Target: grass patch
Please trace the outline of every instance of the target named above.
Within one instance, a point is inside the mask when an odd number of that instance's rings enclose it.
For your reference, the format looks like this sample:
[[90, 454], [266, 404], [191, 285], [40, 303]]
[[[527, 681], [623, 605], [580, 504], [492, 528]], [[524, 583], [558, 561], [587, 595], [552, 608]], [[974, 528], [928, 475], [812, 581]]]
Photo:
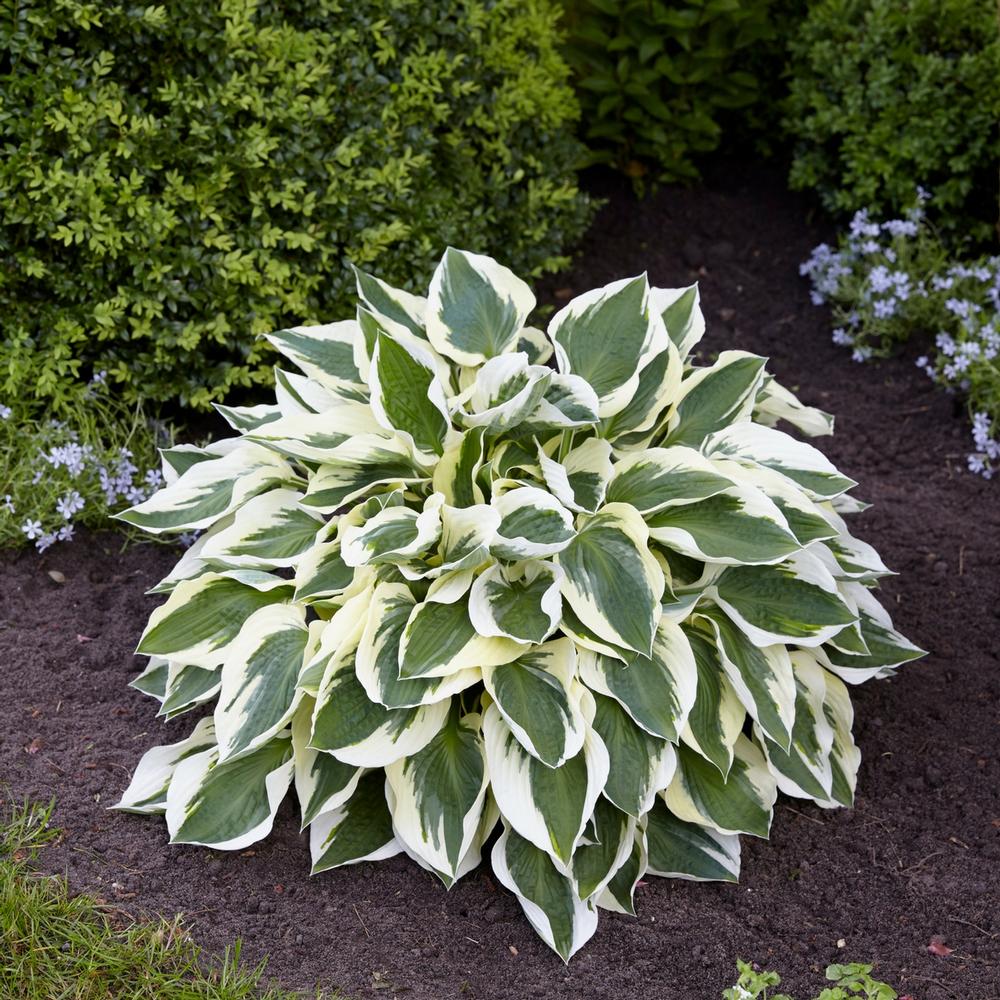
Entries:
[[208, 956], [192, 941], [180, 920], [139, 921], [89, 895], [71, 896], [65, 877], [40, 875], [32, 866], [40, 850], [61, 835], [50, 825], [51, 807], [27, 805], [6, 807], [0, 816], [0, 997], [22, 1000], [302, 1000], [306, 995], [263, 983], [265, 962], [253, 967], [242, 961], [238, 940], [220, 956]]

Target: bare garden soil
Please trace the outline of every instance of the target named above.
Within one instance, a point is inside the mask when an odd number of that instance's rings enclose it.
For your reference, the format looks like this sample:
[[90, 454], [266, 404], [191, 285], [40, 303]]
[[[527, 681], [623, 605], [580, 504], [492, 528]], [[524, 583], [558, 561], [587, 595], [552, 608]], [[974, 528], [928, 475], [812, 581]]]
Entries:
[[[485, 865], [447, 893], [434, 878], [403, 857], [308, 877], [308, 850], [291, 797], [281, 809], [272, 837], [239, 855], [168, 845], [163, 821], [109, 812], [144, 749], [185, 736], [191, 718], [160, 724], [153, 703], [126, 686], [140, 664], [130, 654], [156, 600], [143, 594], [177, 558], [171, 550], [145, 545], [125, 549], [115, 534], [86, 537], [38, 557], [33, 551], [0, 554], [0, 777], [15, 799], [58, 800], [55, 818], [66, 836], [42, 855], [42, 865], [132, 914], [184, 913], [198, 942], [215, 949], [242, 935], [249, 958], [271, 955], [270, 971], [287, 986], [334, 985], [350, 997], [403, 996], [416, 1000], [520, 1000], [530, 998], [713, 1000], [732, 981], [737, 956], [781, 970], [788, 991], [806, 994], [829, 961], [874, 960], [878, 974], [915, 1000], [989, 1000], [1000, 997], [1000, 487], [962, 471], [969, 433], [950, 398], [934, 389], [909, 356], [860, 366], [831, 344], [828, 314], [812, 306], [796, 266], [824, 233], [809, 226], [804, 205], [766, 177], [745, 177], [735, 168], [700, 190], [669, 189], [640, 204], [615, 181], [602, 180], [608, 199], [573, 270], [546, 285], [549, 302], [646, 268], [653, 284], [675, 286], [699, 278], [709, 328], [705, 352], [736, 346], [770, 356], [772, 371], [807, 400], [837, 414], [837, 435], [818, 442], [875, 506], [852, 523], [899, 574], [885, 583], [886, 602], [902, 632], [933, 653], [892, 679], [855, 689], [856, 734], [864, 755], [856, 808], [833, 813], [782, 798], [768, 842], [745, 838], [742, 883], [728, 886], [652, 878], [637, 891], [638, 920], [603, 913], [597, 934], [567, 968], [535, 936], [512, 895], [499, 888]], [[953, 949], [946, 957], [928, 951], [932, 938]]]

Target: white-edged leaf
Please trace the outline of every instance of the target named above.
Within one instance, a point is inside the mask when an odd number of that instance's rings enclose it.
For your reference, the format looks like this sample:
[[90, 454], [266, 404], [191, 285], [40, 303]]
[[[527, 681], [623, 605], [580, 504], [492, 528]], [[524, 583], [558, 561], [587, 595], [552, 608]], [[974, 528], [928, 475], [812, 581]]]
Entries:
[[293, 566], [313, 545], [324, 522], [318, 515], [299, 506], [303, 493], [289, 489], [272, 489], [249, 500], [236, 511], [232, 524], [212, 536], [200, 551], [200, 558], [208, 564], [221, 564], [225, 567], [242, 567], [266, 570]]
[[653, 448], [625, 455], [614, 467], [614, 474], [607, 488], [607, 502], [612, 503], [627, 503], [648, 516], [676, 504], [687, 504], [714, 496], [733, 487], [733, 481], [724, 475], [709, 461], [693, 449], [679, 446], [668, 448]]
[[700, 881], [717, 881], [738, 882], [740, 870], [740, 844], [738, 835], [723, 833], [710, 827], [678, 819], [659, 798], [646, 817], [646, 841], [648, 853], [648, 871], [654, 875]]
[[550, 768], [524, 749], [494, 703], [484, 712], [483, 727], [492, 790], [502, 816], [522, 836], [551, 856], [559, 870], [566, 872], [608, 775], [609, 764], [607, 750], [594, 730], [587, 731], [582, 749], [558, 767]]
[[596, 711], [593, 726], [600, 736], [608, 751], [610, 763], [609, 777], [602, 793], [622, 811], [638, 819], [649, 811], [657, 793], [669, 786], [676, 764], [676, 754], [672, 745], [664, 739], [651, 735], [634, 721], [624, 708], [616, 699], [595, 693]]
[[291, 594], [286, 585], [263, 590], [217, 573], [207, 573], [192, 580], [182, 581], [171, 593], [166, 602], [153, 612], [135, 652], [166, 657], [183, 663], [205, 667], [214, 667], [224, 661], [228, 647], [248, 617], [264, 606], [279, 602]]
[[576, 663], [575, 649], [570, 639], [558, 639], [533, 648], [508, 664], [483, 668], [483, 681], [498, 710], [522, 747], [549, 767], [556, 767], [578, 754], [583, 745], [587, 725], [581, 705], [582, 688], [574, 682]]
[[316, 751], [309, 746], [312, 732], [312, 716], [314, 708], [314, 699], [305, 695], [292, 717], [291, 730], [294, 764], [294, 784], [301, 811], [301, 829], [305, 829], [320, 814], [340, 807], [352, 796], [363, 773], [363, 769], [343, 763], [330, 754]]
[[678, 766], [671, 784], [664, 794], [666, 805], [674, 815], [685, 821], [711, 827], [723, 834], [745, 834], [766, 838], [769, 831], [777, 789], [761, 749], [741, 734], [735, 743], [733, 764], [724, 780], [715, 766], [685, 746], [678, 747]]
[[528, 286], [508, 269], [491, 258], [448, 247], [431, 280], [425, 316], [427, 338], [436, 350], [461, 365], [476, 366], [493, 357], [506, 353], [516, 346], [519, 332], [535, 304], [535, 298]]
[[561, 584], [562, 570], [554, 564], [537, 560], [530, 560], [514, 569], [495, 564], [477, 577], [470, 590], [468, 609], [470, 621], [479, 635], [502, 637], [525, 643], [541, 643], [558, 628], [562, 612]]
[[614, 503], [605, 506], [583, 526], [567, 547], [556, 556], [556, 562], [564, 571], [563, 596], [580, 620], [602, 638], [615, 645], [649, 655], [652, 648], [664, 582], [662, 570], [647, 548], [648, 531], [637, 509], [626, 504]]
[[670, 429], [665, 442], [668, 445], [685, 445], [696, 448], [700, 447], [708, 435], [736, 423], [749, 420], [764, 374], [765, 358], [742, 351], [723, 351], [712, 366], [692, 370], [682, 381], [678, 391], [678, 398], [670, 419]]
[[147, 499], [114, 517], [154, 534], [199, 530], [207, 527], [236, 509], [251, 497], [281, 483], [295, 478], [290, 465], [271, 450], [243, 439], [236, 439], [237, 445], [218, 457], [209, 456], [190, 465], [168, 485]]
[[211, 717], [206, 717], [199, 721], [189, 736], [174, 744], [153, 747], [144, 753], [133, 773], [130, 783], [113, 809], [143, 814], [161, 814], [165, 812], [167, 792], [172, 777], [178, 765], [187, 758], [211, 749], [215, 744], [214, 726]]
[[599, 438], [591, 438], [569, 451], [561, 461], [551, 458], [539, 447], [539, 463], [547, 486], [563, 505], [572, 511], [594, 513], [604, 501], [607, 485], [613, 473], [610, 442]]
[[836, 582], [820, 561], [807, 550], [802, 550], [777, 566], [734, 566], [726, 569], [708, 592], [755, 645], [764, 646], [789, 642], [808, 647], [821, 645], [857, 619], [856, 615], [840, 596]]
[[579, 662], [580, 676], [591, 690], [613, 698], [622, 705], [635, 722], [652, 735], [675, 743], [679, 738], [695, 700], [697, 688], [697, 668], [687, 636], [681, 627], [666, 619], [661, 619], [656, 630], [650, 656], [636, 655], [626, 664], [610, 657], [588, 651], [581, 652]]
[[275, 815], [292, 779], [293, 764], [290, 740], [278, 738], [241, 758], [219, 763], [217, 750], [213, 748], [187, 758], [178, 764], [171, 780], [166, 799], [166, 822], [172, 843], [195, 844], [221, 850], [240, 850], [270, 834]]
[[549, 855], [518, 834], [516, 830], [506, 826], [494, 847], [491, 858], [494, 872], [499, 882], [516, 895], [529, 921], [545, 942], [566, 962], [592, 937], [597, 927], [598, 918], [594, 905], [580, 900], [569, 877], [557, 869]]
[[655, 357], [667, 348], [667, 333], [662, 320], [651, 308], [649, 282], [644, 274], [634, 278], [623, 279], [585, 293], [573, 299], [552, 318], [547, 331], [554, 342], [558, 371], [579, 375], [591, 385], [598, 396], [600, 418], [610, 417], [625, 408], [636, 392], [641, 372]]
[[509, 490], [491, 503], [501, 518], [491, 548], [496, 557], [512, 560], [549, 557], [565, 549], [575, 534], [571, 515], [554, 496], [539, 488], [526, 486]]
[[823, 454], [811, 445], [801, 442], [778, 430], [744, 421], [711, 434], [703, 445], [703, 453], [711, 458], [726, 458], [751, 461], [781, 473], [802, 487], [814, 499], [828, 499], [838, 496], [856, 485], [855, 481], [843, 476]]
[[713, 630], [723, 670], [744, 707], [773, 742], [787, 751], [795, 717], [796, 687], [792, 665], [787, 647], [782, 643], [758, 647], [724, 614], [715, 609], [703, 612], [702, 618]]
[[291, 719], [297, 700], [296, 684], [303, 665], [309, 634], [305, 624], [304, 608], [282, 604], [261, 608], [247, 619], [234, 642], [230, 645], [221, 673], [221, 688], [214, 715], [220, 762], [254, 750], [274, 737]]
[[480, 717], [474, 714], [459, 718], [456, 705], [447, 721], [426, 746], [416, 753], [386, 767], [386, 781], [392, 792], [392, 819], [396, 836], [449, 885], [458, 877], [461, 862], [473, 845], [480, 823], [489, 782], [482, 739], [479, 732]]
[[310, 846], [313, 874], [341, 866], [367, 861], [384, 860], [401, 852], [402, 848], [394, 834], [391, 816], [385, 793], [385, 780], [381, 771], [372, 771], [362, 775], [350, 797], [335, 808], [320, 814], [310, 823]]
[[377, 338], [371, 363], [370, 383], [371, 389], [371, 409], [375, 418], [385, 429], [399, 432], [424, 454], [441, 455], [450, 423], [445, 391], [436, 374], [434, 360], [427, 351], [417, 343], [406, 343], [380, 331]]

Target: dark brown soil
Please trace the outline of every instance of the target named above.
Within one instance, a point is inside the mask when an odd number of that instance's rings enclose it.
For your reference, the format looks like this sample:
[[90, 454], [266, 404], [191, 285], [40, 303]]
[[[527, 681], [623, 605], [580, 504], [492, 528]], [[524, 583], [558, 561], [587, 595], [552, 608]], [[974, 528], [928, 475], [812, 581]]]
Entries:
[[[172, 553], [148, 546], [123, 551], [114, 536], [84, 539], [38, 558], [32, 553], [0, 556], [1, 775], [15, 798], [57, 799], [56, 820], [67, 836], [42, 858], [49, 871], [66, 871], [74, 889], [96, 891], [131, 912], [185, 913], [199, 941], [218, 948], [240, 934], [251, 957], [271, 954], [271, 971], [291, 987], [323, 982], [358, 998], [401, 992], [414, 1000], [649, 997], [658, 1000], [711, 1000], [733, 981], [737, 956], [780, 969], [790, 992], [807, 993], [831, 960], [873, 960], [880, 975], [917, 1000], [986, 1000], [1000, 996], [1000, 488], [962, 471], [968, 432], [948, 397], [934, 390], [909, 357], [860, 367], [830, 342], [828, 316], [811, 306], [796, 267], [821, 235], [804, 221], [802, 205], [766, 179], [721, 181], [702, 191], [668, 190], [641, 204], [613, 188], [575, 270], [549, 285], [555, 299], [646, 268], [654, 284], [679, 285], [700, 276], [711, 350], [737, 346], [770, 355], [772, 370], [806, 399], [838, 414], [838, 434], [821, 445], [876, 506], [854, 524], [899, 573], [884, 589], [898, 627], [933, 654], [892, 679], [856, 690], [857, 735], [864, 754], [856, 809], [832, 814], [797, 802], [778, 805], [770, 842], [745, 840], [742, 883], [737, 887], [652, 879], [638, 892], [638, 920], [603, 914], [597, 935], [567, 968], [536, 938], [513, 898], [482, 868], [447, 894], [432, 876], [402, 858], [308, 877], [308, 847], [286, 802], [271, 838], [238, 856], [167, 846], [163, 822], [104, 811], [125, 787], [131, 768], [147, 746], [180, 738], [191, 722], [157, 723], [153, 703], [125, 686], [138, 665], [130, 653], [155, 600], [142, 593], [170, 567]], [[944, 958], [927, 952], [934, 935], [954, 951]], [[46, 575], [53, 568], [66, 575], [62, 585]]]

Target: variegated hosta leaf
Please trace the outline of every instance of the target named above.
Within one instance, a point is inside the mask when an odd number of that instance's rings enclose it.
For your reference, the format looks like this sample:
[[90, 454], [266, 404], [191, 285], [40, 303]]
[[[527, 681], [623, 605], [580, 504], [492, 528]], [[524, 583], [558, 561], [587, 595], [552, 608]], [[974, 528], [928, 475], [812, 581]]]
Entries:
[[558, 767], [568, 759], [577, 755], [583, 746], [587, 725], [581, 704], [583, 689], [574, 679], [576, 667], [576, 653], [572, 642], [566, 638], [536, 646], [509, 664], [483, 668], [483, 680], [495, 706], [523, 748], [550, 767]]
[[278, 351], [290, 360], [308, 377], [338, 395], [346, 395], [364, 390], [354, 357], [354, 346], [361, 333], [357, 323], [354, 319], [322, 325], [297, 327], [273, 332], [267, 338]]
[[839, 587], [843, 599], [858, 609], [860, 631], [868, 650], [867, 654], [855, 655], [841, 651], [828, 643], [816, 650], [816, 654], [825, 667], [846, 682], [854, 684], [876, 677], [890, 676], [897, 668], [925, 655], [925, 651], [911, 643], [894, 628], [890, 617], [868, 589], [858, 584], [848, 583]]
[[547, 943], [566, 960], [595, 932], [598, 908], [633, 914], [636, 887], [647, 873], [733, 882], [739, 873], [739, 833], [766, 836], [778, 790], [830, 807], [852, 803], [859, 762], [847, 685], [890, 674], [923, 652], [901, 636], [871, 589], [888, 571], [871, 545], [852, 536], [846, 518], [868, 506], [846, 492], [854, 485], [820, 451], [780, 430], [788, 425], [809, 436], [829, 432], [833, 419], [798, 400], [767, 373], [763, 357], [727, 350], [706, 366], [692, 354], [706, 330], [697, 288], [651, 289], [644, 274], [584, 293], [555, 314], [546, 333], [527, 324], [535, 299], [527, 285], [491, 258], [450, 248], [439, 263], [426, 299], [357, 270], [356, 316], [343, 322], [278, 331], [269, 339], [300, 371], [275, 368], [275, 399], [219, 409], [236, 435], [203, 447], [181, 445], [163, 450], [164, 489], [122, 517], [154, 532], [204, 532], [151, 593], [166, 595], [138, 642], [149, 663], [132, 685], [157, 700], [162, 719], [214, 706], [188, 739], [147, 752], [118, 808], [165, 815], [172, 840], [235, 850], [266, 834], [293, 779], [315, 871], [403, 853], [450, 885], [478, 866], [484, 845], [502, 819], [492, 865]]
[[273, 605], [261, 609], [248, 618], [229, 650], [221, 672], [221, 688], [215, 714], [215, 729], [219, 746], [219, 760], [225, 761], [253, 750], [267, 742], [289, 723], [297, 701], [296, 685], [303, 666], [308, 637], [303, 609], [290, 605]]
[[378, 771], [369, 771], [362, 776], [348, 799], [332, 809], [322, 813], [310, 824], [310, 845], [313, 874], [341, 866], [367, 861], [383, 860], [401, 852], [402, 848], [393, 831], [392, 816], [385, 796], [385, 777]]
[[636, 818], [644, 816], [650, 809], [657, 793], [669, 786], [676, 764], [676, 754], [672, 745], [664, 739], [650, 734], [635, 721], [618, 700], [595, 693], [596, 711], [593, 725], [607, 748], [609, 756], [609, 775], [603, 794], [623, 812]]
[[788, 651], [784, 645], [776, 644], [761, 647], [753, 644], [740, 629], [723, 614], [708, 609], [703, 619], [713, 631], [723, 671], [744, 707], [770, 739], [783, 748], [788, 749], [795, 712], [796, 690], [792, 666]]
[[493, 509], [501, 516], [491, 548], [494, 555], [501, 559], [512, 560], [549, 557], [565, 549], [575, 535], [571, 513], [555, 498], [537, 487], [523, 487], [507, 491], [493, 502]]
[[570, 864], [609, 773], [608, 753], [599, 736], [592, 730], [586, 731], [581, 751], [557, 767], [550, 768], [524, 749], [494, 703], [484, 713], [483, 724], [487, 757], [493, 792], [502, 815], [507, 823], [539, 849], [550, 855], [559, 871], [568, 873]]
[[479, 369], [474, 382], [466, 394], [468, 398], [465, 408], [458, 412], [458, 419], [467, 428], [482, 427], [487, 435], [496, 436], [517, 427], [530, 417], [540, 405], [551, 382], [552, 372], [544, 366], [530, 365], [526, 354], [517, 353], [491, 358]]
[[598, 918], [594, 904], [580, 900], [572, 879], [557, 868], [548, 854], [507, 825], [494, 847], [492, 855], [493, 869], [500, 883], [516, 895], [530, 923], [547, 944], [566, 962], [592, 937], [597, 928]]
[[277, 739], [246, 755], [226, 762], [220, 762], [216, 747], [185, 758], [176, 767], [170, 781], [166, 799], [166, 821], [172, 843], [196, 844], [222, 850], [240, 850], [266, 836], [270, 832], [278, 806], [286, 793], [292, 778], [293, 765], [290, 739]]
[[685, 744], [715, 766], [723, 778], [727, 776], [733, 761], [735, 743], [742, 730], [746, 712], [738, 694], [727, 678], [722, 654], [717, 641], [710, 634], [686, 624], [684, 629], [694, 657], [697, 671], [696, 695], [681, 737]]
[[415, 853], [449, 885], [458, 877], [460, 863], [471, 847], [478, 831], [488, 786], [488, 777], [478, 714], [462, 718], [454, 710], [448, 720], [425, 747], [418, 752], [386, 767], [387, 787], [391, 789], [393, 825], [399, 840]]
[[693, 558], [720, 564], [739, 565], [778, 563], [801, 547], [778, 507], [759, 490], [734, 487], [695, 503], [672, 505], [647, 518], [650, 537], [662, 544]]
[[174, 744], [163, 746], [154, 746], [144, 754], [137, 765], [131, 781], [119, 801], [113, 808], [125, 811], [147, 814], [160, 814], [166, 811], [168, 787], [177, 768], [185, 759], [209, 750], [216, 744], [212, 718], [202, 718], [188, 737]]
[[626, 663], [589, 650], [580, 654], [580, 676], [591, 690], [613, 698], [622, 705], [635, 722], [651, 735], [673, 742], [678, 740], [695, 699], [697, 683], [697, 669], [689, 641], [682, 628], [666, 619], [661, 619], [656, 631], [650, 656], [635, 655]]
[[304, 696], [292, 717], [291, 730], [294, 764], [294, 784], [302, 815], [302, 830], [310, 825], [319, 815], [340, 807], [352, 796], [363, 773], [364, 769], [343, 763], [331, 755], [311, 748], [312, 720], [315, 704], [311, 697]]
[[812, 437], [832, 434], [834, 426], [833, 416], [817, 408], [804, 405], [794, 394], [772, 377], [768, 377], [758, 394], [753, 413], [755, 421], [766, 426], [773, 426], [780, 420], [784, 420], [808, 436]]
[[560, 461], [550, 457], [539, 447], [539, 462], [547, 486], [563, 505], [572, 511], [594, 513], [604, 501], [607, 484], [613, 472], [611, 443], [599, 438], [591, 438], [573, 449]]
[[800, 651], [791, 654], [790, 658], [794, 673], [795, 692], [794, 723], [788, 748], [773, 743], [758, 728], [756, 734], [767, 758], [769, 767], [780, 791], [791, 796], [822, 801], [830, 798], [832, 787], [832, 769], [830, 757], [835, 732], [824, 712], [826, 693], [825, 672], [809, 652]]
[[805, 550], [774, 566], [737, 566], [728, 568], [709, 590], [710, 594], [754, 644], [762, 646], [792, 642], [804, 646], [819, 646], [856, 620], [856, 615], [840, 596], [836, 582], [818, 559]]
[[[236, 509], [251, 497], [294, 478], [293, 470], [282, 457], [257, 444], [246, 442], [219, 457], [209, 457], [190, 466], [166, 487], [145, 501], [116, 516], [129, 524], [155, 534], [196, 530], [205, 528]], [[169, 467], [164, 454], [164, 472]]]
[[441, 455], [450, 423], [444, 388], [437, 377], [433, 358], [418, 344], [398, 341], [388, 334], [379, 332], [371, 362], [371, 408], [376, 420], [388, 431], [397, 431], [421, 453]]
[[237, 512], [231, 525], [208, 540], [200, 552], [200, 558], [210, 565], [233, 566], [261, 569], [286, 568], [294, 565], [299, 557], [311, 550], [324, 521], [317, 514], [303, 509], [299, 504], [303, 494], [295, 490], [275, 489], [248, 500]]
[[541, 644], [555, 631], [561, 619], [562, 605], [560, 590], [563, 574], [558, 566], [544, 561], [531, 560], [517, 566], [517, 571], [495, 564], [475, 579], [469, 594], [469, 618], [478, 635], [502, 637], [525, 643]]
[[664, 582], [662, 570], [647, 548], [648, 530], [637, 510], [627, 504], [611, 503], [587, 521], [565, 549], [555, 557], [564, 574], [563, 596], [580, 619], [607, 641], [639, 653], [649, 654], [652, 648]]
[[712, 827], [679, 819], [659, 798], [647, 814], [646, 837], [648, 853], [648, 870], [651, 874], [700, 881], [738, 881], [740, 869], [740, 841], [737, 835], [718, 831]]
[[549, 325], [548, 332], [553, 341], [559, 372], [579, 375], [593, 386], [599, 401], [599, 416], [609, 417], [625, 408], [637, 390], [641, 371], [667, 347], [667, 334], [662, 320], [651, 307], [649, 286], [645, 274], [635, 278], [621, 280], [577, 297], [555, 315]]
[[664, 794], [666, 805], [675, 816], [688, 822], [710, 827], [722, 834], [749, 834], [760, 837], [768, 836], [777, 789], [762, 752], [754, 742], [741, 735], [735, 743], [733, 764], [724, 780], [716, 768], [699, 755], [683, 746], [678, 749], [678, 765], [674, 778]]
[[699, 447], [709, 434], [747, 420], [753, 408], [764, 373], [765, 358], [739, 351], [724, 351], [711, 367], [694, 369], [681, 383], [676, 404], [670, 422], [666, 444]]
[[733, 482], [695, 450], [680, 446], [668, 448], [654, 448], [627, 455], [614, 466], [614, 473], [607, 490], [608, 503], [628, 503], [647, 517], [673, 505], [688, 504], [720, 494], [732, 488]]
[[425, 317], [427, 337], [437, 351], [461, 365], [475, 366], [515, 348], [520, 330], [535, 304], [535, 298], [529, 287], [509, 270], [488, 257], [448, 248], [431, 281]]
[[663, 289], [655, 288], [651, 290], [652, 305], [655, 311], [659, 313], [672, 342], [676, 347], [681, 358], [687, 358], [700, 341], [705, 332], [706, 325], [700, 305], [700, 292], [697, 284], [685, 288], [673, 289]]
[[172, 591], [166, 603], [154, 611], [135, 652], [166, 657], [188, 664], [212, 667], [224, 661], [228, 646], [239, 632], [245, 620], [260, 608], [287, 599], [291, 590], [278, 579], [278, 586], [254, 586], [214, 573], [208, 573], [189, 581], [183, 581]]
[[712, 433], [702, 445], [702, 452], [712, 458], [729, 458], [752, 462], [781, 473], [799, 485], [816, 499], [829, 499], [835, 497], [857, 485], [854, 481], [840, 474], [828, 459], [813, 446], [800, 442], [777, 430], [749, 422], [742, 422]]

